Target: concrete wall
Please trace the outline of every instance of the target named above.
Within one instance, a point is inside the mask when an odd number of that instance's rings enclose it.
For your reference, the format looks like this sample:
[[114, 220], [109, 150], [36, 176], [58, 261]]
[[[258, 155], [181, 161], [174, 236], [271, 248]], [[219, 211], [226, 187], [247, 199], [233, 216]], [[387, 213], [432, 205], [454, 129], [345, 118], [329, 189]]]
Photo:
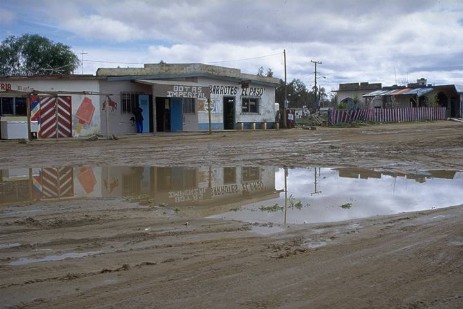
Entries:
[[373, 83], [371, 84], [367, 82], [362, 82], [358, 83], [349, 83], [339, 84], [339, 89], [337, 93], [337, 102], [338, 104], [342, 101], [348, 98], [353, 99], [357, 98], [361, 107], [368, 107], [369, 103], [368, 105], [363, 97], [363, 95], [382, 88], [382, 83]]
[[[223, 102], [224, 97], [233, 97], [235, 100], [235, 124], [237, 129], [239, 123], [245, 123], [247, 128], [252, 123], [259, 125], [265, 122], [270, 123], [269, 128], [275, 120], [275, 88], [258, 85], [250, 83], [248, 88], [243, 88], [239, 82], [234, 83], [227, 81], [208, 79], [202, 79], [199, 84], [208, 85], [211, 89], [211, 119], [212, 127], [216, 129], [223, 129], [224, 125], [223, 121], [224, 117]], [[250, 113], [242, 112], [242, 98], [259, 98], [259, 109], [258, 113]], [[206, 129], [208, 126], [208, 114], [207, 109], [198, 109], [198, 115], [199, 129]], [[207, 107], [207, 101], [199, 105]]]
[[198, 106], [198, 101], [197, 99], [195, 103], [196, 105], [195, 113], [184, 113], [183, 116], [183, 131], [197, 131], [198, 129], [198, 110], [197, 112]]
[[[25, 79], [12, 79], [0, 80], [1, 84], [5, 85], [11, 90], [20, 91], [24, 91], [24, 94], [34, 91], [51, 92], [61, 92], [60, 96], [70, 96], [72, 105], [71, 109], [72, 133], [72, 137], [81, 136], [86, 136], [100, 133], [101, 121], [100, 115], [101, 111], [100, 107], [100, 103], [103, 97], [97, 95], [75, 94], [78, 92], [100, 92], [99, 83], [95, 78], [87, 79], [54, 79], [50, 78], [44, 79]], [[79, 119], [75, 116], [85, 98], [90, 99], [92, 104], [95, 109], [92, 117], [88, 123], [79, 123]], [[21, 96], [21, 94], [15, 94], [15, 96]], [[64, 92], [75, 92], [68, 94]]]
[[[121, 107], [121, 92], [137, 92], [144, 94], [151, 95], [152, 93], [151, 86], [134, 83], [127, 81], [109, 81], [103, 80], [100, 85], [101, 93], [110, 94], [110, 98], [117, 103], [117, 107], [115, 109], [109, 108], [104, 111], [101, 111], [101, 133], [106, 136], [108, 130], [110, 136], [112, 134], [119, 134], [134, 133], [136, 132], [136, 128], [129, 119], [134, 115], [130, 113], [123, 113]], [[102, 95], [101, 100], [101, 105], [100, 109], [102, 109], [103, 103], [106, 97]]]
[[[152, 111], [149, 116], [152, 120], [154, 133], [156, 126], [156, 109], [154, 105], [156, 95], [152, 85], [137, 83], [127, 80], [119, 80], [109, 81], [103, 77], [85, 77], [77, 76], [69, 78], [21, 78], [0, 80], [1, 85], [11, 90], [17, 90], [26, 92], [34, 90], [62, 92], [75, 92], [69, 95], [72, 101], [72, 137], [87, 136], [94, 134], [105, 135], [135, 133], [136, 128], [130, 119], [134, 116], [130, 113], [122, 113], [121, 98], [121, 92], [134, 92], [153, 96]], [[211, 98], [211, 118], [212, 128], [217, 130], [224, 129], [224, 118], [223, 103], [224, 97], [233, 97], [235, 101], [235, 128], [240, 128], [239, 123], [245, 123], [244, 128], [250, 128], [255, 123], [257, 128], [261, 128], [263, 123], [267, 123], [269, 129], [273, 126], [275, 119], [275, 88], [270, 86], [263, 86], [259, 83], [275, 82], [275, 78], [261, 77], [240, 73], [241, 70], [196, 64], [167, 66], [174, 73], [202, 72], [212, 74], [218, 74], [218, 77], [197, 77], [198, 85], [212, 89]], [[209, 126], [208, 104], [206, 99], [196, 99], [196, 108], [195, 113], [183, 114], [183, 131], [207, 130]], [[146, 73], [154, 73], [163, 71], [162, 66], [154, 65], [147, 65], [142, 69], [102, 69], [98, 72], [125, 74]], [[94, 109], [91, 120], [87, 123], [80, 123], [76, 115], [85, 98], [87, 103], [89, 98]], [[242, 112], [242, 98], [257, 98], [259, 106], [257, 113]], [[108, 96], [114, 104], [106, 109], [102, 108]], [[242, 87], [240, 81], [249, 81], [249, 87]], [[83, 94], [89, 92], [94, 94]], [[182, 80], [177, 83], [182, 84]]]

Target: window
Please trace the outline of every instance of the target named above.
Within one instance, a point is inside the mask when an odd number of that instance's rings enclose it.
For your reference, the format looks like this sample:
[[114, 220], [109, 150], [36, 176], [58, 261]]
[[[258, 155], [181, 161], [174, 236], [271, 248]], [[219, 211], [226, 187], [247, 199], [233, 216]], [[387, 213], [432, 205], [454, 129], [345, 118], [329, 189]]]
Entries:
[[245, 113], [257, 113], [259, 112], [258, 103], [259, 98], [242, 98], [242, 112]]
[[224, 175], [223, 180], [224, 184], [235, 184], [236, 182], [236, 168], [234, 167], [224, 167], [223, 169]]
[[242, 182], [260, 181], [260, 168], [258, 167], [243, 167], [242, 170]]
[[121, 92], [121, 112], [124, 113], [133, 113], [133, 112], [138, 105], [139, 95], [141, 93], [133, 92]]
[[195, 112], [195, 99], [191, 98], [183, 98], [182, 102], [183, 108], [183, 113], [187, 113], [194, 114]]
[[15, 98], [15, 114], [18, 115], [27, 115], [27, 107], [26, 98]]
[[27, 113], [26, 98], [18, 97], [0, 97], [0, 115], [12, 115], [23, 116], [27, 115]]

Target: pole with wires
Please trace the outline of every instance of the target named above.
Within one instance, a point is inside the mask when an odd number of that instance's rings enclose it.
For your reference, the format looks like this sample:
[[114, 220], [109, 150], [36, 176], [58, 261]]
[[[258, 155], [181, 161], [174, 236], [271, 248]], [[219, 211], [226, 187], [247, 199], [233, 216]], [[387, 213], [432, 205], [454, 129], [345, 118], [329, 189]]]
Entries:
[[315, 97], [315, 101], [317, 108], [317, 110], [320, 110], [320, 104], [317, 92], [318, 88], [317, 87], [317, 64], [322, 64], [322, 62], [321, 61], [317, 61], [311, 60], [312, 64], [313, 62], [315, 67], [314, 74], [314, 82], [315, 84], [314, 89]]

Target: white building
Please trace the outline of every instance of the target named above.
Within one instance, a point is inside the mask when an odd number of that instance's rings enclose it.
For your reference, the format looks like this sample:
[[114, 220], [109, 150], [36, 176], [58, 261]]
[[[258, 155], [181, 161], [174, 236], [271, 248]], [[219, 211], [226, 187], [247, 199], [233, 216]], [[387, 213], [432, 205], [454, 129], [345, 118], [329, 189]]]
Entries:
[[95, 134], [109, 135], [135, 133], [136, 129], [132, 120], [134, 109], [139, 105], [143, 110], [143, 133], [195, 131], [214, 130], [225, 130], [275, 127], [275, 89], [279, 83], [279, 79], [241, 73], [240, 69], [236, 69], [200, 64], [147, 64], [142, 68], [101, 68], [96, 72], [96, 76], [82, 75], [58, 76], [0, 77], [0, 118], [27, 117], [27, 102], [30, 101], [30, 119], [39, 123], [38, 138], [87, 136]]

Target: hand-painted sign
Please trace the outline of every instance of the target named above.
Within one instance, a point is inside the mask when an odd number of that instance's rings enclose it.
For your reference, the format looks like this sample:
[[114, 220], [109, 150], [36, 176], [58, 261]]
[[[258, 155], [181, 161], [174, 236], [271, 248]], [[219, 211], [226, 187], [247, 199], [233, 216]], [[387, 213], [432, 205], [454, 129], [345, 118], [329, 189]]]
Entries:
[[227, 95], [231, 95], [233, 96], [237, 95], [238, 91], [238, 87], [236, 86], [210, 85], [210, 88], [211, 94]]
[[0, 90], [4, 91], [8, 90], [12, 90], [12, 85], [9, 83], [0, 83]]
[[155, 96], [159, 97], [178, 98], [206, 99], [210, 96], [210, 92], [209, 87], [197, 86], [175, 85], [158, 84], [154, 84], [153, 89]]
[[242, 88], [241, 96], [259, 97], [261, 97], [262, 96], [264, 92], [264, 88], [254, 87], [250, 87], [248, 88]]
[[[239, 90], [238, 86], [224, 85], [211, 85], [209, 86], [210, 90], [210, 93], [216, 95], [227, 95], [234, 96], [238, 95], [239, 91]], [[257, 97], [261, 97], [264, 93], [265, 88], [261, 87], [242, 87], [241, 90], [241, 96]]]

